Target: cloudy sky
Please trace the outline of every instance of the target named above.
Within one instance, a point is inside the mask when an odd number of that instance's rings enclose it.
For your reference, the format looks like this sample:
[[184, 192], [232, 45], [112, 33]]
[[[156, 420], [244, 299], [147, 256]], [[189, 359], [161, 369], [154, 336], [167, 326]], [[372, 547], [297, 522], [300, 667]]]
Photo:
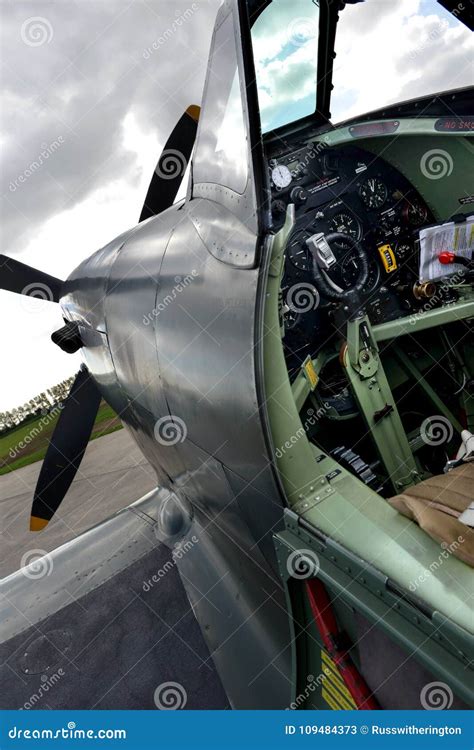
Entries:
[[[64, 279], [81, 260], [136, 223], [159, 152], [173, 126], [186, 107], [201, 100], [209, 44], [219, 0], [67, 0], [21, 2], [0, 2], [2, 42], [1, 49], [3, 104], [0, 117], [0, 136], [2, 148], [2, 242], [0, 251]], [[76, 371], [80, 357], [63, 354], [49, 339], [51, 332], [63, 325], [59, 306], [18, 296], [2, 291], [0, 297], [2, 367], [0, 371], [0, 409], [10, 408]], [[49, 154], [39, 169], [19, 183], [20, 175], [30, 175], [29, 166], [40, 158], [41, 152]], [[185, 12], [187, 20], [181, 22], [178, 33], [168, 33]]]
[[[200, 103], [211, 33], [219, 0], [64, 0], [27, 2], [0, 0], [2, 46], [1, 50], [3, 103], [0, 116], [0, 139], [2, 147], [2, 252], [64, 279], [81, 260], [136, 222], [159, 151], [179, 116], [190, 103]], [[370, 0], [364, 5], [345, 8], [341, 21], [335, 75], [337, 97], [332, 110], [336, 120], [393, 101], [473, 82], [469, 33], [432, 0]], [[0, 291], [0, 342], [3, 366], [0, 371], [0, 410], [15, 406], [75, 371], [81, 359], [64, 354], [49, 341], [50, 333], [62, 324], [59, 307]], [[270, 27], [260, 29], [258, 65], [265, 124], [305, 113], [313, 102], [314, 6], [310, 0], [277, 0], [280, 8]], [[32, 163], [42, 160], [41, 168], [31, 171]]]
[[[337, 55], [334, 66], [334, 88], [331, 111], [334, 123], [389, 103], [472, 84], [474, 80], [474, 57], [473, 34], [434, 0], [366, 0], [363, 4], [347, 5], [340, 16], [336, 44]], [[258, 20], [254, 29], [256, 65], [263, 128], [267, 130], [311, 113], [314, 109], [314, 93], [316, 72], [314, 54], [318, 28], [318, 8], [309, 0], [274, 0], [273, 4]]]

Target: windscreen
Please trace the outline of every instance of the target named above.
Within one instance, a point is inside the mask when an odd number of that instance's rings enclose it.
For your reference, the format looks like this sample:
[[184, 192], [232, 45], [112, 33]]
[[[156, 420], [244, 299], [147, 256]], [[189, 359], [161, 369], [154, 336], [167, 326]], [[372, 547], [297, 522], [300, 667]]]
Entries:
[[435, 0], [366, 0], [355, 5], [347, 5], [341, 13], [337, 29], [333, 82], [334, 86], [331, 99], [331, 120], [336, 123], [394, 103], [474, 84], [474, 34]]
[[252, 28], [252, 40], [262, 131], [265, 132], [294, 121], [314, 112], [316, 108], [316, 81], [319, 15], [319, 6], [312, 0], [275, 0], [261, 13]]
[[241, 94], [241, 84], [238, 72], [236, 47], [232, 14], [229, 14], [216, 31], [209, 63], [205, 100], [201, 116], [198, 137], [193, 164], [195, 183], [213, 183], [227, 187], [240, 195], [244, 192], [248, 178], [248, 146]]

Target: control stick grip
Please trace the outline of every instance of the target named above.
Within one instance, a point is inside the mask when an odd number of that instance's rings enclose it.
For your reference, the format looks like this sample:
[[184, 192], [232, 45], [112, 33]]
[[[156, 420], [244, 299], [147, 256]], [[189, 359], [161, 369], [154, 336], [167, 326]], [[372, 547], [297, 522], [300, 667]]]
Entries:
[[321, 270], [317, 255], [312, 246], [308, 244], [312, 252], [314, 281], [319, 291], [327, 298], [339, 302], [344, 301], [348, 295], [350, 296], [357, 295], [362, 292], [369, 279], [369, 262], [366, 252], [360, 243], [348, 235], [340, 232], [336, 232], [324, 236], [327, 244], [335, 243], [350, 244], [357, 256], [358, 264], [358, 276], [356, 281], [350, 288], [339, 292], [328, 283]]

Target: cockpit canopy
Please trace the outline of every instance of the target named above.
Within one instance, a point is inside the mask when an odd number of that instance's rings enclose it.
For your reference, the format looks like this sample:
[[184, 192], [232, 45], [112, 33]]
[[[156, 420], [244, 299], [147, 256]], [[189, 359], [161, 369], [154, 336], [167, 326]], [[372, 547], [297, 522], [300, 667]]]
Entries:
[[[310, 116], [315, 120], [339, 122], [397, 102], [472, 84], [472, 57], [469, 53], [469, 33], [460, 21], [468, 23], [469, 19], [463, 13], [464, 5], [446, 0], [413, 0], [409, 2], [378, 0], [353, 0], [345, 3], [334, 0], [247, 0], [252, 26], [252, 43], [262, 129], [264, 133]], [[446, 51], [457, 49], [456, 66], [445, 67]]]
[[332, 124], [364, 115], [392, 104], [470, 85], [472, 74], [472, 37], [461, 21], [469, 25], [469, 14], [464, 15], [464, 5], [442, 0], [332, 0], [225, 0], [219, 10], [214, 31], [192, 171], [190, 195], [195, 198], [207, 198], [229, 209], [251, 232], [259, 232], [265, 224], [265, 213], [269, 216], [261, 135], [274, 132], [278, 138], [282, 129], [303, 127], [307, 122], [312, 128], [330, 129]]

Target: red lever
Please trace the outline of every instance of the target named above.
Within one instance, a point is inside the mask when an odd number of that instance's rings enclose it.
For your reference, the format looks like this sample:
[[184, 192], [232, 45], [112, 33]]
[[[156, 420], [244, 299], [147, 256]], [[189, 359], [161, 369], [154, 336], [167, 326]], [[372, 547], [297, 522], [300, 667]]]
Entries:
[[358, 710], [378, 710], [379, 706], [370, 689], [350, 658], [347, 648], [340, 645], [340, 635], [338, 627], [328, 594], [322, 582], [318, 578], [306, 580], [306, 591], [315, 623], [318, 629], [325, 648], [331, 658], [335, 664], [344, 682], [356, 705]]
[[438, 255], [438, 259], [440, 263], [444, 265], [448, 265], [456, 262], [456, 256], [453, 252], [447, 251], [443, 251]]

